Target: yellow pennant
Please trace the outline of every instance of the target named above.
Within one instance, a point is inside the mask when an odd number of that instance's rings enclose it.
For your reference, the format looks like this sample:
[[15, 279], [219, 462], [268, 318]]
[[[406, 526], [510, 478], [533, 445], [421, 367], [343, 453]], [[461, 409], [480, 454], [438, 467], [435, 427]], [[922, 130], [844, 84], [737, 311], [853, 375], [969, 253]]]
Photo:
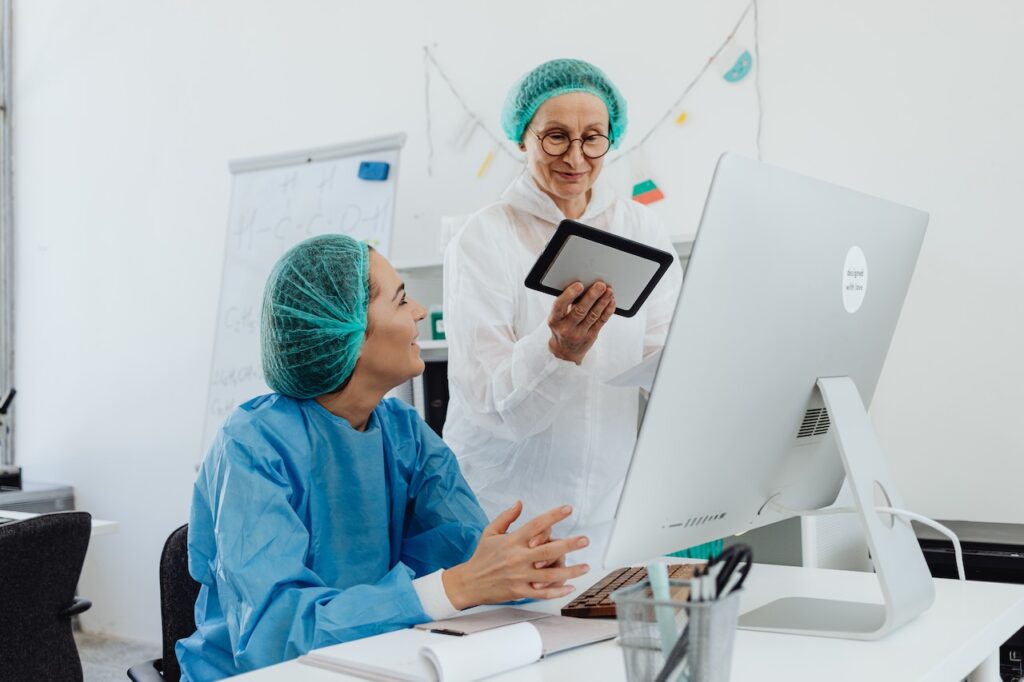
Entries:
[[493, 151], [489, 151], [485, 157], [478, 170], [476, 176], [478, 178], [482, 178], [486, 175], [493, 160], [495, 155]]
[[675, 120], [676, 125], [682, 125], [686, 121], [688, 116], [687, 112], [684, 111], [679, 114]]

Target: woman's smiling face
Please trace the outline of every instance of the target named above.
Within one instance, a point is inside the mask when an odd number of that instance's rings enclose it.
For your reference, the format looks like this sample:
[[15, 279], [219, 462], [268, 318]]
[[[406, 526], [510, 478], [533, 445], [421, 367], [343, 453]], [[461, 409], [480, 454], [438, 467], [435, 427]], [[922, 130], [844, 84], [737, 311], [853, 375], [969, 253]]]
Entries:
[[590, 159], [583, 154], [581, 142], [573, 142], [565, 153], [554, 157], [543, 150], [540, 137], [553, 133], [560, 133], [575, 141], [591, 135], [609, 136], [609, 116], [607, 107], [599, 97], [585, 92], [572, 92], [548, 99], [538, 109], [526, 130], [521, 147], [526, 151], [528, 167], [537, 185], [569, 216], [568, 206], [584, 207], [589, 199], [588, 193], [603, 168], [604, 158]]
[[368, 327], [355, 371], [367, 376], [373, 384], [389, 388], [400, 385], [423, 372], [425, 366], [419, 352], [417, 322], [425, 318], [426, 311], [419, 303], [406, 296], [404, 283], [389, 262], [374, 249], [369, 254], [370, 263], [371, 295], [367, 313]]

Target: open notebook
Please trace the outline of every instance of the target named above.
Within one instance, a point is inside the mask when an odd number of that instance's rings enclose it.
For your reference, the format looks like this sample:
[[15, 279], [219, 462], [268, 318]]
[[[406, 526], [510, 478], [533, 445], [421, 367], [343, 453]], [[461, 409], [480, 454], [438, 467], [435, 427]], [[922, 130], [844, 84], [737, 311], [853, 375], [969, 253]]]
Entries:
[[545, 656], [569, 649], [613, 638], [617, 633], [617, 623], [613, 621], [589, 620], [555, 616], [515, 608], [502, 608], [432, 623], [314, 650], [298, 660], [303, 663], [372, 680], [408, 682], [471, 682], [535, 662]]

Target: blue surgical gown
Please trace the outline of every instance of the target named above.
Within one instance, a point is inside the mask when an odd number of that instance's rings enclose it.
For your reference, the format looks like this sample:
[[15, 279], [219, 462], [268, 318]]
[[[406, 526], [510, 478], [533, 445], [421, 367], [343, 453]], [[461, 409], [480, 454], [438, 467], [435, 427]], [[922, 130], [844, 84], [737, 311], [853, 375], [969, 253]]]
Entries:
[[469, 559], [487, 521], [476, 499], [461, 474], [455, 456], [412, 409], [394, 398], [380, 402], [362, 433], [312, 400], [297, 400], [272, 393], [244, 403], [226, 421], [204, 461], [195, 484], [189, 532], [189, 572], [201, 585], [195, 608], [197, 632], [176, 644], [184, 680], [195, 682], [219, 679], [293, 658], [309, 650], [428, 621], [411, 580]]

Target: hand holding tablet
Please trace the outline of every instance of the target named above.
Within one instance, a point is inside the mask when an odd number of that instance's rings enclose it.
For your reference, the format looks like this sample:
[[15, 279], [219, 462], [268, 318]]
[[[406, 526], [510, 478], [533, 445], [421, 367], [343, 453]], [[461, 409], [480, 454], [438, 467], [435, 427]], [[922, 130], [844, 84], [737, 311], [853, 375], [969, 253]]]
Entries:
[[589, 296], [593, 283], [602, 282], [614, 292], [615, 306], [614, 313], [629, 318], [637, 313], [676, 257], [669, 253], [644, 244], [569, 220], [563, 220], [526, 278], [525, 284], [528, 288], [559, 296], [573, 283], [580, 282]]
[[555, 357], [580, 364], [588, 351], [592, 346], [605, 323], [610, 319], [616, 308], [614, 291], [602, 282], [598, 281], [585, 290], [580, 282], [576, 282], [565, 289], [554, 301], [548, 323], [552, 336], [549, 342], [549, 349]]

